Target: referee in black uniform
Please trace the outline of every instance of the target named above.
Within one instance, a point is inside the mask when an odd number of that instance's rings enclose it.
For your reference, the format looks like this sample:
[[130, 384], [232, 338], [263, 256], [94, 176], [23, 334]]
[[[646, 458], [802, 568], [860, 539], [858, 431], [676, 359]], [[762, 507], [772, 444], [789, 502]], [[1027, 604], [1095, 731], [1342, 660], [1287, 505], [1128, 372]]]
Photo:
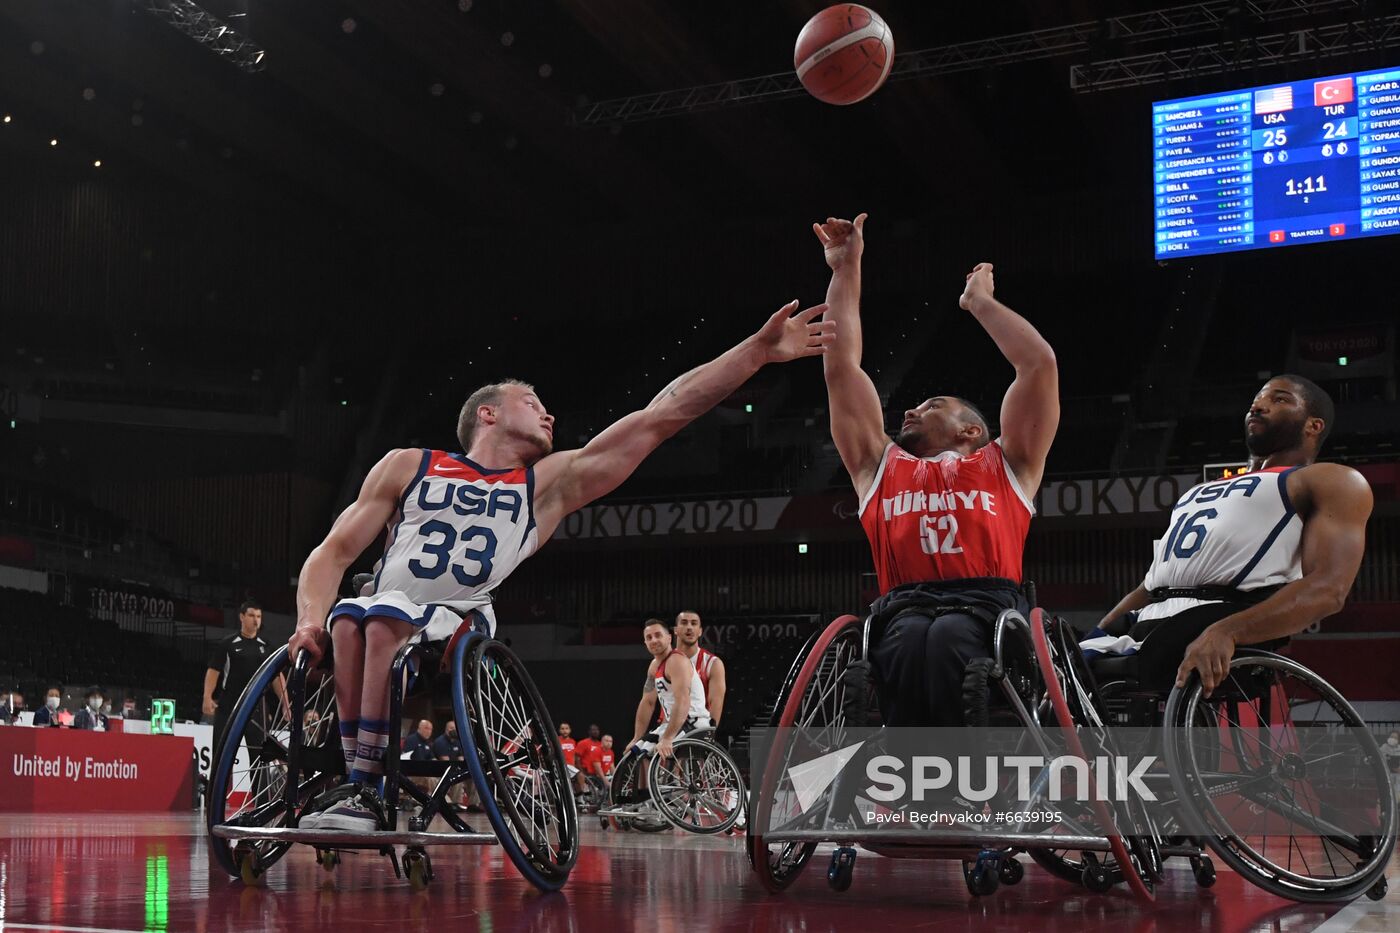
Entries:
[[[258, 635], [262, 622], [262, 609], [256, 602], [248, 601], [241, 605], [239, 611], [240, 631], [219, 641], [210, 654], [203, 692], [203, 714], [213, 716], [213, 760], [217, 763], [225, 729], [240, 695], [272, 650]], [[271, 686], [285, 705], [284, 685], [280, 676]], [[257, 723], [255, 728], [261, 728], [265, 723]]]

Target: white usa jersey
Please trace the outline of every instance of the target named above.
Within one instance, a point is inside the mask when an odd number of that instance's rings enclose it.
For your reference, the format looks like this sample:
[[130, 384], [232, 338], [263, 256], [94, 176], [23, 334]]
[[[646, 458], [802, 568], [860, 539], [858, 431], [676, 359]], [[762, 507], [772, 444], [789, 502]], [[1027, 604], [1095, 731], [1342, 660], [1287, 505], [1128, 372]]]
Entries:
[[[1287, 493], [1287, 479], [1294, 467], [1280, 467], [1197, 485], [1175, 502], [1166, 536], [1154, 543], [1154, 559], [1144, 579], [1144, 589], [1215, 586], [1247, 591], [1284, 584], [1301, 578], [1301, 521]], [[1139, 620], [1165, 617], [1210, 600], [1172, 598], [1147, 606], [1138, 613]]]
[[[665, 674], [666, 663], [670, 656], [679, 656], [688, 663], [693, 663], [681, 652], [674, 650], [667, 657], [659, 662], [654, 676], [655, 688], [664, 714], [663, 720], [668, 721], [672, 715], [676, 697], [670, 681]], [[706, 703], [705, 689], [697, 673], [690, 678], [690, 693], [689, 702], [684, 716], [688, 720], [708, 720], [709, 715]]]
[[391, 520], [385, 551], [375, 570], [374, 593], [402, 592], [412, 603], [470, 608], [485, 604], [491, 591], [519, 565], [538, 549], [538, 534], [533, 509], [534, 476], [532, 467], [493, 470], [479, 466], [461, 454], [424, 449], [418, 473], [403, 493], [397, 515]]

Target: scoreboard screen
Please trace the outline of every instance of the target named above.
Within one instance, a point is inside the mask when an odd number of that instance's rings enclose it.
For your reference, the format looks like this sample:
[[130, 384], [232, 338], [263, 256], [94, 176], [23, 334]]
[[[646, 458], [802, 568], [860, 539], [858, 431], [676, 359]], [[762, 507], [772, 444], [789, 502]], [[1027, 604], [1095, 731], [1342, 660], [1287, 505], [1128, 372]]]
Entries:
[[1400, 233], [1400, 69], [1378, 72], [1354, 73], [1153, 103], [1155, 256], [1161, 259]]

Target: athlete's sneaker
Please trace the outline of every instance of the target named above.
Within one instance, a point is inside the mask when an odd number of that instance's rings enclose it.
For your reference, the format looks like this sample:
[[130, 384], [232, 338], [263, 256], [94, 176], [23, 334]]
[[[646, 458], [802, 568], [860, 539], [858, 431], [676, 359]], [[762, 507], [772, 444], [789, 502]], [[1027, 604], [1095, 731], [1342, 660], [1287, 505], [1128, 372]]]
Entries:
[[307, 829], [367, 833], [388, 828], [389, 823], [384, 805], [374, 790], [358, 784], [347, 784], [322, 795], [313, 801], [298, 822], [298, 828]]

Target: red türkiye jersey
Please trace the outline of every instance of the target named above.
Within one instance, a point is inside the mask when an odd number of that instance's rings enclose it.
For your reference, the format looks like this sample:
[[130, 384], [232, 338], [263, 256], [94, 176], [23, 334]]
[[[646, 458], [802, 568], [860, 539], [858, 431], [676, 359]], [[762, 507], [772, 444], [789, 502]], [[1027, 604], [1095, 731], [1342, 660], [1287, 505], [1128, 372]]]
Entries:
[[998, 440], [963, 458], [951, 450], [923, 460], [892, 443], [886, 447], [873, 483], [860, 504], [860, 519], [870, 543], [882, 595], [898, 585], [978, 577], [1001, 577], [1020, 583], [1025, 538], [1034, 509], [1006, 462]]

